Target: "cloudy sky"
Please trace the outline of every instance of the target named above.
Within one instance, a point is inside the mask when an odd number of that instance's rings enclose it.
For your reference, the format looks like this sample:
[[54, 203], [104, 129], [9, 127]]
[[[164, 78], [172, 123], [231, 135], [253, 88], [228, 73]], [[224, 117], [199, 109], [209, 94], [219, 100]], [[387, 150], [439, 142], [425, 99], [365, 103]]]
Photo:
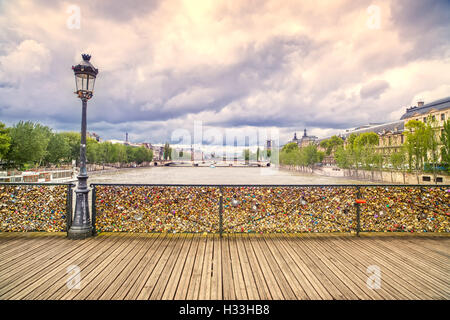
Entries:
[[241, 1], [197, 0], [173, 1], [130, 0], [126, 1], [100, 1], [0, 0], [0, 121], [10, 125], [20, 120], [38, 121], [58, 130], [80, 130], [81, 102], [73, 94], [75, 84], [71, 67], [81, 60], [81, 53], [92, 54], [91, 61], [99, 70], [94, 97], [88, 104], [88, 130], [98, 133], [104, 139], [123, 139], [127, 131], [131, 141], [161, 143], [179, 135], [179, 131], [187, 130], [192, 133], [195, 121], [202, 123], [204, 131], [227, 132], [278, 130], [280, 143], [284, 143], [296, 132], [300, 136], [306, 127], [310, 134], [322, 137], [371, 122], [385, 122], [399, 119], [406, 107], [416, 104], [418, 100], [430, 101], [450, 96], [450, 1], [415, 0], [325, 1], [246, 0]]

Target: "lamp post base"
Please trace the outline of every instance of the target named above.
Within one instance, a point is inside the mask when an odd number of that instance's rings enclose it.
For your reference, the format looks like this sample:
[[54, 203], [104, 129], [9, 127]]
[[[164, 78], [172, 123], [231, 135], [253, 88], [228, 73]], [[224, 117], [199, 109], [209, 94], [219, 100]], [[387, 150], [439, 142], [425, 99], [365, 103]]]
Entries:
[[88, 238], [92, 236], [92, 228], [90, 227], [87, 228], [83, 227], [79, 227], [73, 226], [69, 229], [68, 234], [68, 238], [70, 239], [77, 240], [84, 239]]
[[90, 219], [89, 206], [88, 198], [89, 190], [86, 182], [88, 178], [86, 174], [82, 174], [78, 176], [79, 183], [75, 191], [76, 195], [76, 202], [75, 213], [72, 226], [69, 228], [68, 235], [68, 239], [84, 239], [92, 236], [93, 229], [91, 223]]

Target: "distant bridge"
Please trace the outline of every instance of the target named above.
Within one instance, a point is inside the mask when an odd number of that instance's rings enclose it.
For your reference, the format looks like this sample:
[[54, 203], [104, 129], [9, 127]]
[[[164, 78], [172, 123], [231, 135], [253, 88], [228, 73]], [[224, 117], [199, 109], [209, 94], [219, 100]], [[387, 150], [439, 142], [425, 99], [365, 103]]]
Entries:
[[229, 160], [231, 161], [210, 161], [212, 160], [205, 161], [197, 160], [199, 161], [183, 160], [154, 160], [152, 162], [153, 166], [174, 166], [185, 167], [183, 166], [190, 167], [266, 167], [270, 166], [270, 162], [266, 161], [251, 161], [247, 162], [243, 160], [237, 161]]

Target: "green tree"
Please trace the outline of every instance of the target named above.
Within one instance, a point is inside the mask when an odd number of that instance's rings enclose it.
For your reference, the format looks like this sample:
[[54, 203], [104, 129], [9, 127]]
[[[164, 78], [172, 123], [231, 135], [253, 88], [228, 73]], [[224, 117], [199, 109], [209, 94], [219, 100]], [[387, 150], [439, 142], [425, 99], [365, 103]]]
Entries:
[[171, 154], [171, 149], [169, 143], [166, 142], [164, 146], [164, 149], [163, 154], [164, 160], [168, 160], [171, 159], [172, 155]]
[[79, 162], [80, 153], [80, 149], [81, 137], [80, 133], [74, 132], [62, 132], [61, 134], [67, 142], [69, 149], [68, 158], [67, 156], [66, 162], [70, 162], [73, 160], [77, 160], [75, 161]]
[[11, 139], [9, 131], [10, 130], [4, 126], [6, 125], [0, 122], [0, 163], [4, 158], [7, 153], [8, 153], [11, 143]]
[[70, 155], [70, 148], [68, 143], [63, 134], [59, 133], [52, 133], [47, 147], [47, 153], [44, 159], [44, 164], [54, 164], [58, 165], [62, 162], [66, 162]]
[[425, 125], [423, 122], [415, 120], [410, 120], [404, 125], [408, 129], [405, 133], [406, 137], [406, 144], [410, 160], [410, 164], [414, 165], [416, 170], [417, 171], [423, 168], [424, 160], [428, 151], [427, 149], [426, 136], [426, 130]]
[[[390, 160], [392, 167], [392, 169], [399, 171], [401, 171], [403, 175], [403, 183], [405, 183], [405, 164], [407, 159], [406, 158], [406, 152], [403, 148], [399, 151], [391, 154], [390, 156]], [[393, 180], [392, 177], [392, 170], [391, 173], [391, 181]]]
[[361, 164], [366, 170], [372, 170], [375, 165], [376, 167], [377, 156], [375, 156], [375, 148], [379, 142], [379, 138], [377, 134], [373, 132], [368, 132], [357, 135], [353, 142], [353, 153], [355, 157], [356, 164], [357, 170]]
[[244, 151], [243, 149], [243, 154], [245, 161], [249, 161], [250, 157], [250, 151], [249, 149], [245, 149]]
[[322, 141], [321, 140], [320, 146], [325, 149], [325, 154], [328, 156], [335, 152], [337, 148], [338, 147], [343, 145], [344, 143], [343, 139], [335, 135], [330, 138]]
[[40, 165], [47, 153], [47, 148], [51, 134], [51, 129], [40, 124], [28, 121], [26, 122], [21, 121], [10, 129], [11, 145], [6, 157], [10, 165], [12, 165], [17, 168], [22, 168], [25, 164]]
[[351, 168], [352, 162], [352, 156], [350, 153], [350, 151], [342, 146], [340, 146], [336, 149], [335, 156], [335, 160], [338, 166], [338, 167], [342, 168], [347, 169]]
[[435, 120], [429, 114], [425, 127], [425, 133], [424, 131], [426, 149], [428, 150], [425, 156], [426, 161], [431, 161], [431, 165], [433, 173], [434, 181], [436, 181], [436, 166], [439, 161], [439, 142], [437, 128], [437, 121]]
[[319, 158], [317, 147], [314, 145], [309, 145], [301, 149], [301, 154], [300, 158], [304, 161], [302, 161], [303, 165], [310, 166], [311, 166], [318, 162]]
[[443, 130], [441, 134], [441, 141], [442, 145], [441, 150], [441, 154], [442, 162], [446, 164], [448, 172], [450, 173], [450, 120], [446, 120], [443, 126]]
[[86, 155], [88, 163], [94, 164], [99, 163], [101, 158], [100, 155], [100, 143], [96, 140], [92, 138], [87, 137], [86, 144]]
[[289, 143], [283, 146], [282, 150], [280, 151], [285, 152], [290, 152], [294, 150], [298, 150], [298, 144], [294, 142], [290, 142], [292, 143]]
[[323, 162], [323, 161], [325, 157], [325, 153], [321, 151], [317, 151], [318, 158], [318, 162], [321, 162], [319, 163]]

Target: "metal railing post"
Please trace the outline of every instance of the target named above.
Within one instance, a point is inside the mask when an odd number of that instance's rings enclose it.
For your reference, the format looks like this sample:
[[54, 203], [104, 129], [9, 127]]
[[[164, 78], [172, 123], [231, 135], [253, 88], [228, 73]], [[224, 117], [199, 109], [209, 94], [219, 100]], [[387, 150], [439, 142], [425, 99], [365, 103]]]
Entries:
[[70, 183], [67, 187], [67, 191], [66, 202], [67, 200], [66, 209], [66, 232], [68, 233], [72, 223], [72, 209], [73, 205], [72, 190], [72, 186]]
[[92, 219], [92, 235], [95, 236], [97, 235], [96, 224], [96, 185], [94, 184], [90, 186], [94, 188], [92, 188], [92, 201], [91, 205]]
[[[359, 238], [360, 228], [360, 203], [358, 202], [356, 202], [356, 210], [357, 218], [356, 216], [357, 222], [356, 234]], [[360, 187], [358, 185], [357, 187], [357, 198], [360, 199], [361, 199]]]
[[223, 190], [221, 185], [219, 188], [220, 195], [219, 202], [219, 228], [220, 238], [222, 238], [223, 230]]

